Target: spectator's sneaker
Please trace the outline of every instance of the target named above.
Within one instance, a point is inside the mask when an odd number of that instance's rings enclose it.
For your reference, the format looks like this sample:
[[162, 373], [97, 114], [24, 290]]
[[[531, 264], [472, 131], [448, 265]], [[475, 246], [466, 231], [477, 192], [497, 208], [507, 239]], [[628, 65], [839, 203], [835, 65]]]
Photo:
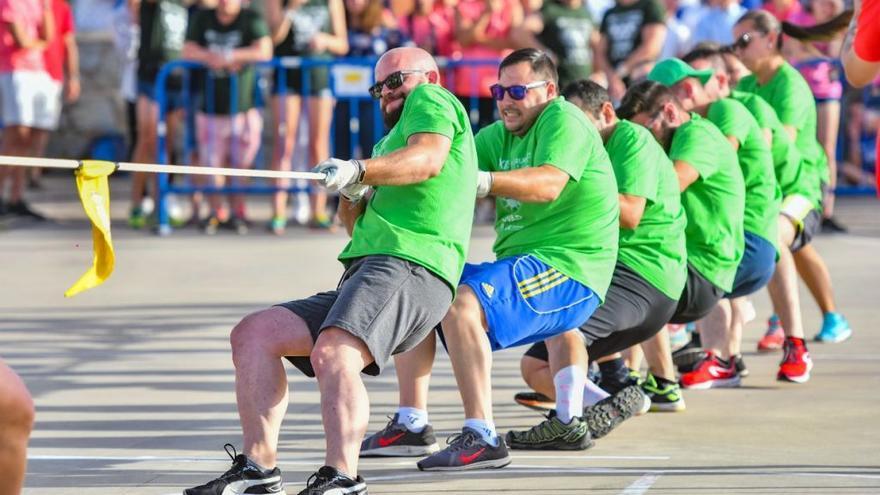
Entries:
[[745, 377], [749, 376], [749, 371], [747, 367], [741, 354], [734, 355], [734, 363], [736, 371], [741, 378], [745, 378]]
[[730, 362], [725, 366], [712, 351], [706, 352], [702, 361], [696, 366], [694, 370], [681, 375], [680, 382], [682, 388], [689, 389], [702, 389], [732, 387], [738, 387], [740, 384], [740, 377], [736, 370], [735, 359]]
[[813, 364], [803, 339], [788, 337], [784, 343], [784, 356], [777, 375], [777, 380], [798, 383], [805, 383], [809, 380], [811, 371]]
[[681, 391], [680, 386], [676, 383], [668, 383], [664, 385], [660, 385], [657, 379], [650, 372], [640, 386], [650, 400], [650, 412], [677, 412], [684, 411], [686, 407]]
[[837, 343], [842, 342], [848, 339], [852, 336], [852, 330], [848, 322], [844, 316], [839, 313], [833, 312], [829, 312], [824, 315], [821, 331], [814, 337], [814, 341], [828, 343]]
[[585, 450], [593, 446], [591, 435], [586, 422], [579, 418], [573, 418], [569, 424], [562, 423], [555, 414], [550, 414], [547, 419], [527, 430], [519, 431], [509, 431], [504, 439], [511, 449], [536, 450]]
[[47, 218], [43, 215], [31, 209], [29, 205], [23, 201], [20, 201], [16, 203], [9, 203], [7, 206], [7, 214], [30, 218], [37, 221], [45, 221]]
[[848, 229], [832, 217], [824, 218], [821, 223], [821, 233], [829, 233], [833, 234], [838, 233], [847, 233]]
[[215, 235], [222, 223], [217, 216], [212, 214], [206, 219], [202, 223], [201, 227], [204, 234], [209, 235]]
[[426, 425], [422, 431], [417, 433], [407, 429], [405, 425], [398, 423], [398, 414], [394, 414], [384, 429], [364, 439], [361, 445], [360, 452], [360, 457], [385, 456], [403, 457], [408, 456], [424, 456], [437, 452], [439, 448], [431, 425]]
[[182, 495], [227, 495], [262, 494], [285, 495], [280, 471], [277, 467], [270, 471], [264, 472], [249, 463], [247, 457], [242, 454], [236, 455], [235, 448], [230, 444], [226, 444], [224, 448], [233, 461], [232, 467], [221, 476], [203, 485], [184, 490]]
[[145, 227], [147, 218], [143, 211], [138, 207], [131, 209], [129, 216], [128, 221], [130, 227], [137, 230]]
[[368, 495], [367, 488], [364, 480], [360, 475], [356, 478], [352, 478], [341, 473], [333, 467], [327, 466], [323, 466], [315, 473], [311, 475], [304, 490], [300, 491], [298, 495]]
[[273, 217], [270, 221], [268, 225], [268, 230], [277, 235], [283, 235], [285, 232], [287, 224], [287, 220], [282, 217]]
[[332, 218], [331, 218], [325, 214], [320, 215], [316, 215], [310, 220], [308, 224], [310, 228], [314, 229], [323, 230], [333, 230], [334, 226]]
[[514, 399], [516, 403], [531, 409], [542, 412], [551, 411], [555, 409], [555, 401], [552, 399], [542, 394], [535, 392], [521, 392], [514, 395]]
[[249, 222], [245, 218], [238, 216], [233, 216], [228, 223], [228, 227], [235, 231], [239, 235], [246, 235], [249, 230]]
[[785, 339], [784, 331], [778, 316], [774, 314], [768, 320], [768, 328], [764, 336], [759, 341], [757, 345], [757, 350], [760, 352], [773, 352], [782, 349], [783, 343]]
[[601, 400], [594, 405], [585, 407], [583, 418], [588, 427], [593, 438], [598, 439], [604, 437], [624, 421], [634, 416], [642, 414], [648, 410], [651, 404], [650, 400], [638, 385], [631, 385], [613, 395]]
[[483, 440], [479, 432], [471, 428], [464, 427], [461, 433], [450, 438], [446, 448], [418, 462], [417, 467], [423, 471], [451, 471], [492, 468], [501, 468], [509, 464], [511, 460], [503, 438], [498, 437], [498, 446], [493, 446]]

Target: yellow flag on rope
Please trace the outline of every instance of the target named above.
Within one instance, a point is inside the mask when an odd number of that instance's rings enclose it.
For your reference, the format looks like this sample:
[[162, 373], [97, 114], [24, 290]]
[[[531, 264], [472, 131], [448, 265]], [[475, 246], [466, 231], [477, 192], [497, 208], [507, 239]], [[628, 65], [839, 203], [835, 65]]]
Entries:
[[81, 167], [76, 170], [76, 183], [80, 198], [85, 211], [92, 224], [93, 243], [94, 255], [93, 266], [72, 286], [64, 293], [65, 297], [71, 297], [83, 291], [97, 286], [104, 282], [113, 272], [115, 257], [111, 239], [109, 206], [110, 200], [107, 176], [113, 173], [116, 169], [116, 165], [112, 162], [87, 160], [82, 162]]

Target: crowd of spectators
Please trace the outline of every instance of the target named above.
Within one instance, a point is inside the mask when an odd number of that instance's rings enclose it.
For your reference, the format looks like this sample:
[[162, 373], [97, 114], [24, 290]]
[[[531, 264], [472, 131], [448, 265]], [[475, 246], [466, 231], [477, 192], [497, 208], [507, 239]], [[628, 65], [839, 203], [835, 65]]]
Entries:
[[[127, 63], [121, 90], [131, 105], [134, 162], [156, 162], [157, 107], [154, 98], [157, 73], [164, 63], [183, 58], [208, 66], [209, 77], [196, 74], [187, 89], [178, 73], [167, 81], [168, 136], [177, 136], [188, 125], [195, 140], [191, 156], [179, 157], [169, 144], [169, 157], [207, 166], [252, 167], [262, 143], [264, 112], [271, 130], [271, 149], [262, 154], [268, 167], [289, 171], [297, 153], [310, 165], [331, 156], [365, 156], [384, 131], [374, 121], [371, 100], [333, 99], [333, 67], [311, 67], [305, 80], [301, 68], [286, 68], [268, 78], [267, 93], [261, 96], [251, 64], [275, 57], [299, 56], [326, 62], [341, 57], [374, 57], [402, 44], [418, 46], [443, 59], [454, 61], [455, 68], [444, 72], [444, 83], [466, 104], [475, 129], [495, 120], [495, 105], [487, 89], [497, 78], [495, 61], [517, 48], [538, 47], [548, 52], [559, 64], [560, 85], [587, 77], [607, 87], [613, 100], [619, 101], [627, 86], [644, 78], [658, 60], [684, 54], [702, 41], [731, 45], [731, 26], [749, 9], [764, 8], [781, 20], [807, 26], [826, 21], [846, 9], [845, 0], [771, 0], [761, 5], [751, 0], [559, 0], [90, 0], [88, 9], [103, 1], [112, 7], [120, 55]], [[65, 0], [0, 0], [0, 86], [4, 124], [1, 154], [42, 156], [48, 132], [55, 128], [61, 100], [74, 102], [79, 92], [72, 14]], [[864, 137], [877, 129], [880, 83], [865, 90], [847, 90], [838, 69], [839, 39], [818, 43], [786, 38], [782, 51], [810, 82], [819, 106], [818, 136], [832, 165], [832, 187], [837, 178], [860, 186], [869, 180], [862, 166]], [[217, 194], [203, 202], [197, 194], [193, 200], [194, 219], [208, 234], [227, 224], [241, 233], [248, 231], [247, 217], [241, 195], [231, 196], [228, 207]], [[24, 171], [7, 168], [0, 173], [0, 213], [39, 216], [23, 201]], [[145, 174], [133, 174], [130, 225], [140, 229], [150, 222], [149, 211], [141, 207], [153, 187]], [[333, 228], [325, 193], [315, 190], [308, 201], [309, 223], [314, 228]], [[274, 193], [269, 229], [279, 235], [288, 223], [288, 193]], [[237, 104], [230, 108], [230, 73], [237, 73]], [[845, 160], [837, 171], [838, 136], [845, 138]], [[834, 197], [828, 196], [826, 215], [830, 221]], [[296, 141], [302, 127], [308, 139]], [[274, 185], [289, 187], [290, 182], [278, 181]], [[358, 139], [349, 131], [359, 127]], [[223, 186], [218, 178], [209, 185]]]

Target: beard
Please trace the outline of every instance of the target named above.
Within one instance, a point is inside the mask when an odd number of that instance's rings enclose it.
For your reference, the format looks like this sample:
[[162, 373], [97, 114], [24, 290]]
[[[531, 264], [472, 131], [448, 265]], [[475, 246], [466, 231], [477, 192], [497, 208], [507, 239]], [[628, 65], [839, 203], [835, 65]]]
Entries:
[[391, 111], [390, 112], [386, 110], [388, 104], [386, 103], [385, 107], [380, 109], [381, 111], [383, 121], [386, 127], [389, 129], [393, 128], [399, 121], [403, 110], [406, 97], [402, 96], [400, 99], [402, 104], [396, 109]]

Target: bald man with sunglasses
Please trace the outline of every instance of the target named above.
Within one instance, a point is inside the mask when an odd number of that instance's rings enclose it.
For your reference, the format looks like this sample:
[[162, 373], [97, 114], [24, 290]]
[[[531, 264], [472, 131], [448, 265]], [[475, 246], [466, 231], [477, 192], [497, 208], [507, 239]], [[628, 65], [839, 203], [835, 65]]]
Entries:
[[[446, 448], [418, 462], [419, 469], [442, 471], [499, 468], [511, 463], [508, 448], [584, 450], [592, 445], [589, 429], [582, 417], [587, 358], [582, 338], [576, 328], [589, 318], [606, 294], [616, 260], [619, 205], [615, 179], [598, 131], [575, 106], [558, 96], [556, 67], [546, 54], [533, 48], [515, 51], [501, 62], [498, 83], [490, 87], [502, 119], [480, 131], [475, 139], [479, 166], [478, 196], [496, 196], [496, 261], [465, 265], [455, 302], [443, 320], [441, 336], [447, 348], [466, 413], [462, 432], [450, 439]], [[492, 352], [546, 340], [551, 356], [550, 363], [556, 385], [557, 415], [526, 431], [508, 432], [507, 442], [497, 434], [492, 416], [491, 378]], [[400, 388], [400, 409], [386, 428], [364, 441], [362, 455], [423, 455], [438, 449], [427, 423], [428, 384], [434, 356], [435, 340], [427, 339], [416, 348], [395, 358]]]
[[317, 166], [327, 190], [343, 194], [339, 213], [352, 239], [338, 257], [346, 268], [337, 289], [285, 303], [248, 315], [234, 328], [231, 337], [236, 375], [236, 394], [245, 443], [242, 455], [228, 446], [233, 468], [211, 482], [185, 491], [184, 495], [277, 494], [283, 491], [281, 472], [276, 466], [278, 437], [288, 402], [288, 384], [283, 362], [285, 357], [305, 374], [318, 379], [326, 444], [325, 465], [310, 477], [300, 495], [341, 494], [367, 494], [366, 482], [358, 474], [358, 450], [369, 422], [369, 399], [360, 372], [377, 376], [392, 355], [417, 347], [441, 320], [451, 305], [464, 265], [470, 237], [477, 180], [476, 150], [467, 114], [457, 98], [437, 84], [440, 74], [430, 54], [415, 47], [389, 50], [377, 63], [372, 93], [378, 100], [389, 133], [374, 147], [372, 159], [361, 161], [326, 160]]

